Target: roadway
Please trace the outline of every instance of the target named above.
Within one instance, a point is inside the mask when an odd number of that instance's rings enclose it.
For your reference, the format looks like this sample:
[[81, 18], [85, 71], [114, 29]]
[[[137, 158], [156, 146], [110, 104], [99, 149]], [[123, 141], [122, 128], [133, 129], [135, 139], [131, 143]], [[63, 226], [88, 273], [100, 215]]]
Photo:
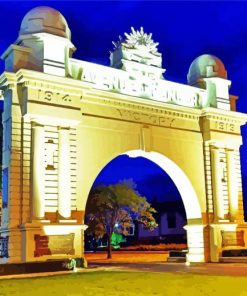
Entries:
[[188, 266], [184, 263], [155, 262], [137, 263], [133, 263], [113, 262], [109, 263], [103, 262], [88, 262], [88, 270], [95, 271], [99, 270], [110, 271], [130, 271], [151, 272], [162, 272], [181, 273], [198, 274], [227, 276], [247, 276], [247, 263], [201, 263], [191, 264]]

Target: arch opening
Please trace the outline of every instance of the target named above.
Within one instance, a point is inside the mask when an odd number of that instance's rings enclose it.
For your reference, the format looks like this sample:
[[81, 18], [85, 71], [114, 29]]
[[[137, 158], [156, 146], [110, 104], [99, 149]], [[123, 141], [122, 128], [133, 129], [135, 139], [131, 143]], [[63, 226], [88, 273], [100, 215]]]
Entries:
[[[132, 150], [119, 155], [120, 156], [127, 156], [131, 159], [132, 158], [143, 158], [151, 162], [157, 166], [166, 174], [167, 174], [174, 184], [177, 190], [183, 205], [185, 214], [185, 222], [187, 217], [187, 225], [184, 227], [188, 234], [188, 224], [197, 224], [201, 222], [202, 217], [199, 202], [193, 187], [188, 178], [182, 170], [171, 160], [165, 156], [157, 152], [147, 152], [140, 150]], [[115, 156], [108, 164], [116, 159]], [[94, 182], [92, 187], [95, 186], [95, 181], [98, 179], [96, 178]], [[107, 165], [99, 171], [102, 172]], [[195, 229], [195, 227], [192, 228]]]

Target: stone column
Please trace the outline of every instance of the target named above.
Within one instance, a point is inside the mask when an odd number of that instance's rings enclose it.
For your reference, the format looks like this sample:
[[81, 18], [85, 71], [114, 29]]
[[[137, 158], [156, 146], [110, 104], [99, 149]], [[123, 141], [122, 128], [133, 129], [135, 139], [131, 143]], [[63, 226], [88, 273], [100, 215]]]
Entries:
[[44, 184], [45, 180], [45, 173], [44, 144], [45, 140], [44, 131], [44, 127], [39, 125], [32, 125], [32, 217], [35, 219], [39, 219], [44, 218], [45, 210], [45, 188]]
[[234, 150], [232, 149], [226, 149], [227, 170], [228, 190], [229, 207], [230, 217], [230, 221], [233, 222], [237, 219], [236, 218], [238, 210], [238, 181], [236, 171], [236, 166], [234, 154]]
[[205, 250], [204, 243], [204, 232], [203, 234], [204, 229], [204, 225], [202, 225], [196, 224], [198, 225], [188, 225], [184, 226], [184, 230], [185, 228], [187, 232], [187, 237], [188, 253], [186, 256], [186, 261], [189, 262], [205, 262], [205, 253], [204, 248]]
[[58, 211], [61, 216], [65, 218], [70, 218], [71, 216], [71, 192], [70, 159], [70, 150], [69, 135], [69, 131], [68, 129], [64, 129], [60, 128], [59, 131], [58, 154]]
[[211, 163], [212, 181], [213, 197], [214, 213], [215, 221], [217, 221], [220, 219], [224, 219], [224, 207], [223, 200], [222, 179], [222, 174], [220, 164], [220, 152], [219, 147], [213, 146], [211, 146]]

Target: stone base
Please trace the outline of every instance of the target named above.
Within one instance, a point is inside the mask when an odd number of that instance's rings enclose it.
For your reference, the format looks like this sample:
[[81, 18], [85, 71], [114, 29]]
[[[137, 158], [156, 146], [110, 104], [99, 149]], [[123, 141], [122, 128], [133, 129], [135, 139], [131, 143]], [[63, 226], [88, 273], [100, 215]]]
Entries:
[[241, 257], [220, 257], [219, 260], [220, 263], [245, 263], [246, 265], [247, 261], [247, 257], [243, 257], [245, 256]]
[[190, 253], [186, 254], [186, 262], [196, 263], [205, 262], [205, 258], [203, 253], [193, 254]]
[[[0, 276], [3, 275], [11, 275], [18, 274], [33, 273], [50, 272], [63, 271], [74, 270], [71, 266], [71, 260], [67, 259], [62, 260], [62, 259], [58, 260], [49, 260], [40, 262], [36, 262], [5, 264], [1, 264], [0, 267]], [[78, 268], [87, 267], [87, 264], [84, 258], [75, 258], [76, 266], [74, 266]]]
[[[47, 262], [51, 260], [67, 260], [79, 258], [83, 256], [83, 242], [85, 225], [74, 224], [70, 225], [61, 223], [57, 224], [45, 224], [40, 221], [33, 221], [32, 223], [26, 224], [18, 228], [0, 230], [2, 239], [0, 251], [0, 266], [3, 264], [21, 264], [35, 262]], [[3, 249], [3, 243], [5, 243], [5, 250]], [[3, 240], [6, 236], [6, 242]]]

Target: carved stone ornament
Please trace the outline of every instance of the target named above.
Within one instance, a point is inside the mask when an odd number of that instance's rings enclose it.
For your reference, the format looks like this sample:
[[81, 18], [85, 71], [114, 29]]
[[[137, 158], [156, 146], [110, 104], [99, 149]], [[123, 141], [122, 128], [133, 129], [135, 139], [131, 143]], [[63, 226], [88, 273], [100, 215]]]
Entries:
[[160, 43], [155, 43], [152, 39], [152, 33], [148, 34], [144, 32], [143, 27], [140, 28], [140, 30], [136, 30], [132, 27], [131, 26], [131, 31], [133, 31], [129, 34], [127, 33], [123, 33], [126, 37], [125, 41], [121, 36], [119, 36], [119, 40], [117, 42], [113, 42], [114, 48], [115, 49], [119, 48], [122, 45], [127, 48], [140, 50], [140, 49], [148, 52], [152, 54], [160, 56], [161, 54], [157, 52], [157, 47]]

